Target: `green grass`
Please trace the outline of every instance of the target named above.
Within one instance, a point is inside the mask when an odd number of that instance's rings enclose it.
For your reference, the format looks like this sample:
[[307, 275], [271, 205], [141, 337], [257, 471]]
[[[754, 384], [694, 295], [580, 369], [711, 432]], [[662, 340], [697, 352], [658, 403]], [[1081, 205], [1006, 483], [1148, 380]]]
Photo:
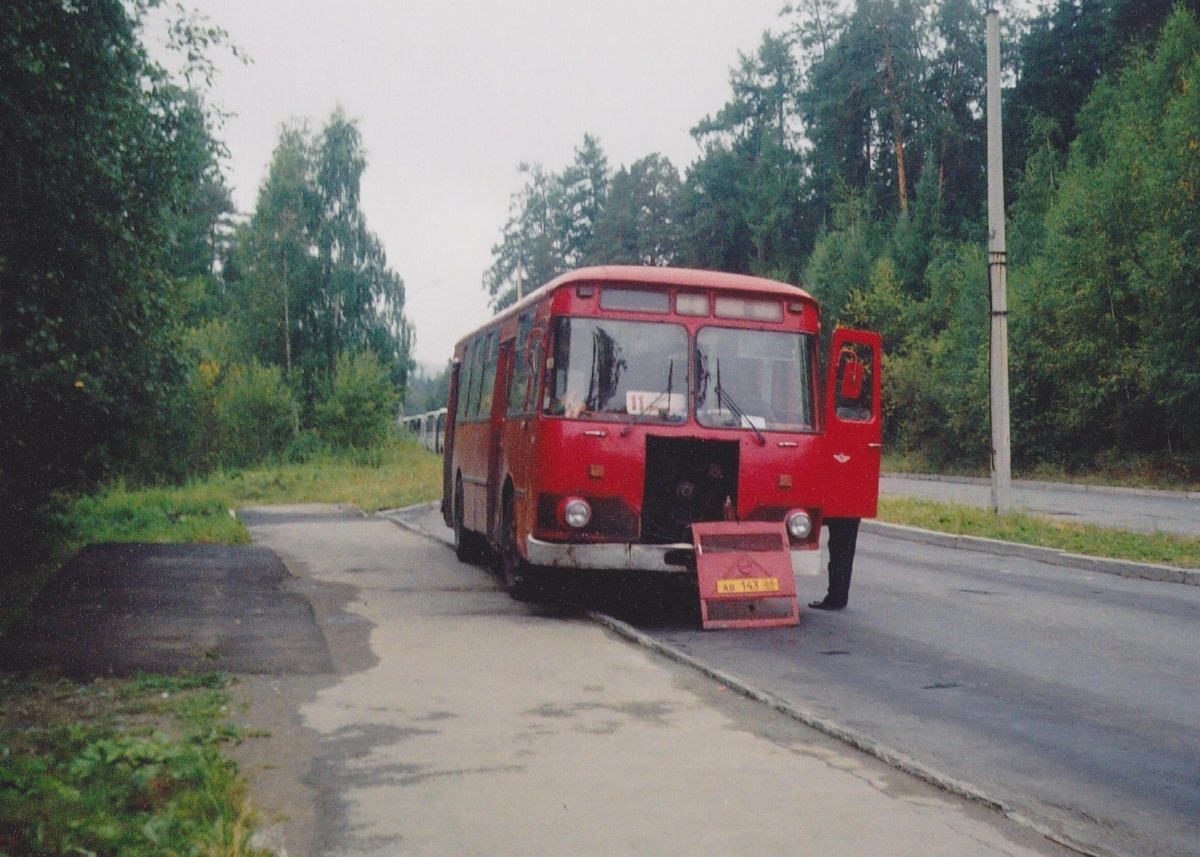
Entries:
[[268, 854], [248, 846], [256, 820], [247, 799], [246, 785], [235, 764], [221, 754], [222, 745], [242, 738], [225, 720], [229, 712], [228, 676], [213, 674], [180, 677], [146, 676], [130, 680], [99, 679], [81, 686], [63, 679], [0, 675], [0, 855], [95, 854], [134, 857], [165, 854], [246, 857]]
[[[1194, 462], [1190, 464], [1182, 459], [1159, 456], [1119, 460], [1111, 458], [1085, 473], [1069, 471], [1053, 465], [1041, 464], [1031, 470], [1014, 472], [1014, 478], [1021, 479], [1089, 485], [1169, 490], [1200, 491], [1200, 477]], [[990, 474], [985, 465], [934, 466], [922, 453], [889, 451], [884, 454], [882, 468], [885, 473], [933, 474], [987, 478]]]
[[878, 520], [950, 533], [990, 538], [1058, 549], [1079, 554], [1168, 565], [1186, 568], [1200, 568], [1200, 540], [1165, 534], [1148, 535], [1101, 527], [1061, 522], [1051, 519], [1015, 512], [998, 515], [974, 507], [897, 497], [880, 497]]
[[232, 505], [226, 493], [215, 491], [206, 483], [169, 488], [129, 489], [121, 482], [91, 496], [81, 497], [73, 503], [65, 517], [70, 527], [73, 542], [80, 544], [114, 542], [181, 542], [235, 544], [248, 543], [249, 537], [241, 523], [229, 512]]
[[180, 542], [236, 544], [249, 542], [248, 533], [229, 511], [245, 505], [316, 502], [349, 504], [368, 512], [438, 499], [441, 494], [441, 458], [404, 439], [370, 451], [318, 456], [303, 463], [289, 463], [244, 470], [218, 472], [181, 486], [133, 489], [119, 482], [95, 494], [74, 500], [64, 517], [73, 543], [79, 545], [101, 542]]

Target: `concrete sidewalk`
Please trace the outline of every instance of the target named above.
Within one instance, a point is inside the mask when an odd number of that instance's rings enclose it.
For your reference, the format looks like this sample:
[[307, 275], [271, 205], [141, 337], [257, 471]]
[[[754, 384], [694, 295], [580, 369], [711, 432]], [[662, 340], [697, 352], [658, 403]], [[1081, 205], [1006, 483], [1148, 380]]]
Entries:
[[[279, 794], [304, 795], [304, 789], [271, 791], [280, 776], [278, 768], [247, 766], [266, 811], [299, 820], [279, 822], [279, 842], [289, 854], [486, 855], [752, 854], [861, 855], [1016, 855], [1068, 853], [997, 813], [945, 793], [831, 740], [678, 664], [636, 647], [582, 617], [549, 613], [511, 601], [488, 572], [458, 563], [446, 545], [375, 517], [295, 507], [246, 510], [243, 515], [257, 542], [278, 552], [291, 572], [312, 584], [354, 592], [341, 615], [317, 612], [341, 675], [312, 692], [296, 712], [305, 734], [286, 739], [291, 765], [311, 792], [312, 812], [279, 804]], [[346, 625], [368, 628], [367, 653], [340, 653]], [[251, 699], [250, 722], [273, 701]]]

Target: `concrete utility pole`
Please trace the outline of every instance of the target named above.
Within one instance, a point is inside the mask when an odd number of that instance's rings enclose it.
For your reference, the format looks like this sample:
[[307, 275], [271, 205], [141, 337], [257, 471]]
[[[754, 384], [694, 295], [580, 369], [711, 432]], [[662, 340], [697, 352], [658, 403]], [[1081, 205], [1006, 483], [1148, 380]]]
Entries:
[[989, 277], [991, 301], [990, 380], [990, 409], [992, 440], [991, 468], [992, 510], [1001, 513], [1011, 509], [1011, 454], [1006, 281], [1006, 248], [1003, 181], [999, 13], [994, 7], [986, 12], [987, 80], [987, 151], [988, 167]]

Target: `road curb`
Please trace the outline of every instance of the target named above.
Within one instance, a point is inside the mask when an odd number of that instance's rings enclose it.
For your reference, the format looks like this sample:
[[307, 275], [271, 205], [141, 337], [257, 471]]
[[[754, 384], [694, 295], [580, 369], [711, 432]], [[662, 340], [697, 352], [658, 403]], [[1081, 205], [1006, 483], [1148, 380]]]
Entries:
[[861, 531], [926, 544], [990, 553], [1005, 556], [1020, 556], [1051, 564], [1125, 577], [1200, 586], [1200, 572], [1171, 566], [1075, 554], [1057, 549], [974, 536], [959, 535], [873, 520], [864, 520], [861, 525]]
[[383, 518], [407, 530], [445, 543], [445, 539], [441, 538], [438, 534], [429, 531], [417, 524], [407, 520], [403, 517], [403, 513], [417, 512], [424, 510], [440, 509], [440, 501], [435, 500], [410, 506], [385, 509], [379, 510], [373, 513], [373, 517]]
[[699, 672], [747, 698], [765, 705], [819, 732], [862, 751], [894, 768], [930, 784], [937, 788], [999, 812], [1011, 821], [1085, 857], [1112, 857], [1109, 852], [1097, 852], [1032, 819], [974, 785], [938, 771], [862, 733], [841, 725], [802, 706], [758, 688], [730, 673], [725, 672], [618, 619], [596, 611], [588, 611], [587, 617], [631, 642]]
[[[1034, 488], [1114, 495], [1187, 499], [1200, 499], [1200, 491], [1193, 491], [1135, 488], [1127, 487], [1019, 479], [1011, 481], [1014, 488]], [[881, 477], [892, 479], [978, 485], [991, 485], [990, 479], [981, 477], [951, 476], [947, 475], [888, 472], [881, 472]]]

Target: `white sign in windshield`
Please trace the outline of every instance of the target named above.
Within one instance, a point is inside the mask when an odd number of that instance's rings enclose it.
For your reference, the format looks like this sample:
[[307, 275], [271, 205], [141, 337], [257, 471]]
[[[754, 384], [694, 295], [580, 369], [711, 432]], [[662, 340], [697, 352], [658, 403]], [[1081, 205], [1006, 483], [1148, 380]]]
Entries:
[[670, 416], [685, 417], [687, 413], [687, 407], [686, 394], [646, 391], [631, 391], [626, 391], [626, 412], [630, 415], [654, 414], [660, 416]]

